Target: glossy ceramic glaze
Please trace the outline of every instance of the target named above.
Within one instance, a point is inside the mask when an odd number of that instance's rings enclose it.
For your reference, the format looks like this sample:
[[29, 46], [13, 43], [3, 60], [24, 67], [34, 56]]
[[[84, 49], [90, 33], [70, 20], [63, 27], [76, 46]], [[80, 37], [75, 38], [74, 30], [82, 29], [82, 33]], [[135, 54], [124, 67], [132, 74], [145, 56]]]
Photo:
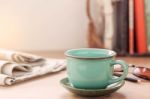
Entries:
[[[65, 53], [67, 57], [67, 71], [69, 80], [74, 87], [78, 88], [93, 89], [106, 88], [107, 86], [108, 85], [122, 80], [126, 77], [127, 73], [128, 67], [126, 63], [122, 61], [117, 61], [114, 59], [116, 54], [114, 51], [103, 49], [84, 48], [83, 48], [81, 49], [77, 49], [69, 50]], [[123, 68], [124, 72], [123, 76], [120, 76], [122, 77], [116, 79], [114, 78], [113, 77], [113, 65], [116, 64], [121, 64]]]

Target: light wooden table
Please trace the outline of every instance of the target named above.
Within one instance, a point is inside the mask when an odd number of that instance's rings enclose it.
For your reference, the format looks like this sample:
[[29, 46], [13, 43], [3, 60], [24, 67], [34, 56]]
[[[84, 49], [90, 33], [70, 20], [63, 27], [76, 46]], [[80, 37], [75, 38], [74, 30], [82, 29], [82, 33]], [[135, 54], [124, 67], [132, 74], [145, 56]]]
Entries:
[[[61, 72], [54, 74], [50, 74], [43, 77], [37, 78], [20, 83], [9, 87], [0, 87], [0, 99], [150, 99], [150, 93], [149, 95], [150, 89], [150, 82], [146, 81], [141, 83], [134, 83], [126, 81], [125, 85], [120, 89], [116, 92], [109, 96], [95, 97], [83, 97], [75, 95], [69, 92], [61, 86], [59, 82], [62, 78], [66, 77], [66, 71], [61, 71]], [[150, 57], [148, 58], [137, 58], [125, 57], [121, 57], [117, 59], [122, 59], [126, 61], [127, 63], [131, 63], [139, 65], [150, 66]], [[32, 52], [32, 53], [43, 56], [53, 58], [64, 58], [63, 52], [58, 51], [52, 52], [46, 51], [44, 52]]]

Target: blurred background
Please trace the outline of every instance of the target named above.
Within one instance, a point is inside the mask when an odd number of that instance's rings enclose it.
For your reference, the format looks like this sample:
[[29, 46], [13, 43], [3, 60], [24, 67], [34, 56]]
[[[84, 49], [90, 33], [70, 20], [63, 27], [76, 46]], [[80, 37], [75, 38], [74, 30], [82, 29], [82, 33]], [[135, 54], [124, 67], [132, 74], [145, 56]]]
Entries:
[[86, 0], [0, 0], [0, 48], [12, 49], [17, 50], [34, 51], [34, 50], [38, 51], [45, 50], [64, 50], [72, 48], [83, 47], [87, 47], [87, 42], [86, 38], [87, 32], [86, 34], [87, 28], [86, 30], [87, 24], [87, 19], [85, 11], [86, 4]]
[[150, 55], [150, 28], [149, 30], [150, 22], [150, 13], [149, 0], [142, 0], [138, 1], [134, 0], [0, 0], [0, 48], [15, 50], [30, 51], [39, 51], [62, 50], [64, 51], [68, 49], [77, 48], [89, 47], [94, 48], [104, 48], [113, 50], [117, 52], [119, 56], [136, 55]]

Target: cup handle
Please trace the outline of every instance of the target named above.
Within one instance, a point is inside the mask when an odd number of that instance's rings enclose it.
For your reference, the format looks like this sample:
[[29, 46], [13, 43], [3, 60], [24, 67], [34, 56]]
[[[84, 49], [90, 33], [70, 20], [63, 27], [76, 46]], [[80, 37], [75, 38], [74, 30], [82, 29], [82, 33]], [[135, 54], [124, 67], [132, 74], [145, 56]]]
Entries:
[[125, 79], [126, 75], [127, 77], [128, 71], [128, 66], [124, 61], [120, 60], [116, 60], [112, 62], [111, 66], [114, 66], [116, 64], [120, 64], [123, 69], [123, 73], [122, 76], [121, 76], [117, 78], [112, 78], [109, 82], [109, 84], [115, 83], [124, 79]]

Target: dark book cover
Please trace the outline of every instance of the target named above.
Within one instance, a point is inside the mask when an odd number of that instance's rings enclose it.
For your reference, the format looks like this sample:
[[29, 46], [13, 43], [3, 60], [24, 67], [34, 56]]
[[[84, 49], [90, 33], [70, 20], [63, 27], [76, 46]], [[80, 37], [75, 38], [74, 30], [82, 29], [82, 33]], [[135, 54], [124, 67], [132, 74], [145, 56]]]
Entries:
[[129, 32], [128, 34], [129, 26], [129, 21], [128, 21], [129, 19], [128, 14], [129, 16], [128, 9], [129, 11], [128, 7], [129, 9], [128, 5], [129, 7], [128, 2], [128, 0], [120, 0], [115, 3], [114, 4], [114, 13], [115, 13], [114, 17], [115, 23], [115, 33], [113, 43], [113, 49], [120, 55], [125, 55], [129, 53]]

